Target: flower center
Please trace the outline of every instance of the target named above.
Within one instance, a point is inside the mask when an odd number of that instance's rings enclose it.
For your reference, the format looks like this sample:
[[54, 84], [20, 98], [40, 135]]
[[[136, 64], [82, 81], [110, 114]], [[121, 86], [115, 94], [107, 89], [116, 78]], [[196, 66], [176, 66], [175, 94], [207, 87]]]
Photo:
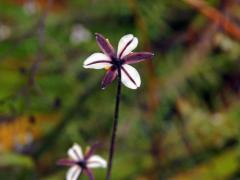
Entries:
[[121, 59], [117, 58], [112, 58], [112, 63], [116, 68], [120, 68], [123, 64], [125, 62]]
[[87, 166], [86, 161], [82, 160], [83, 161], [78, 161], [77, 164], [78, 165], [82, 168], [85, 169], [87, 167], [86, 164]]

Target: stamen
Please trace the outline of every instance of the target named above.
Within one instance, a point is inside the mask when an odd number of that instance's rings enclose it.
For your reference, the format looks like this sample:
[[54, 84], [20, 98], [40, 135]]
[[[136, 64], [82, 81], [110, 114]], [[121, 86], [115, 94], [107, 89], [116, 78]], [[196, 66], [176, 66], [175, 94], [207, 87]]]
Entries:
[[104, 69], [107, 71], [112, 67], [110, 66], [106, 66]]

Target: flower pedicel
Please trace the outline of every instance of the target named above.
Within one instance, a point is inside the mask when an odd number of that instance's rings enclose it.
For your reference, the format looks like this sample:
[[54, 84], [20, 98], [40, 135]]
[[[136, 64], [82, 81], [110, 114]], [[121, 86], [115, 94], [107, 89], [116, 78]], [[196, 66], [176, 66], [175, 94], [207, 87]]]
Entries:
[[116, 99], [113, 124], [112, 129], [109, 152], [108, 164], [106, 176], [106, 180], [111, 180], [111, 172], [113, 161], [114, 154], [115, 150], [115, 145], [116, 135], [118, 124], [119, 111], [121, 96], [121, 85], [122, 83], [127, 87], [131, 89], [136, 89], [141, 86], [141, 81], [140, 76], [136, 69], [129, 65], [143, 61], [152, 58], [154, 54], [149, 52], [131, 52], [136, 48], [138, 44], [138, 39], [131, 34], [126, 35], [121, 38], [118, 44], [118, 48], [116, 52], [110, 43], [105, 37], [100, 34], [96, 33], [96, 39], [99, 46], [103, 53], [95, 53], [90, 56], [84, 61], [83, 66], [84, 68], [101, 69], [106, 69], [107, 71], [102, 81], [101, 86], [103, 89], [111, 83], [117, 77], [118, 81]]

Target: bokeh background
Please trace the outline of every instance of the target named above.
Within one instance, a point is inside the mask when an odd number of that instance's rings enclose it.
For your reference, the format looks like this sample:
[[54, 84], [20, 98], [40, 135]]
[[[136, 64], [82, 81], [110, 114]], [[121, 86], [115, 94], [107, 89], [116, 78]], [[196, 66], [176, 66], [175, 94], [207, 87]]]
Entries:
[[[131, 90], [124, 87], [123, 90], [116, 150], [113, 171], [113, 180], [158, 180], [162, 179], [183, 180], [203, 180], [240, 179], [240, 42], [240, 0], [72, 0], [0, 0], [0, 179], [15, 180], [36, 179], [55, 180], [64, 179], [67, 168], [57, 166], [55, 161], [66, 156], [67, 149], [75, 142], [79, 143], [83, 148], [96, 142], [101, 142], [101, 147], [95, 152], [107, 159], [116, 93], [116, 81], [105, 90], [100, 90], [100, 83], [105, 71], [86, 70], [82, 68], [83, 61], [91, 54], [99, 50], [94, 37], [95, 32], [103, 33], [116, 48], [118, 41], [125, 34], [132, 33], [140, 39], [137, 51], [148, 51], [156, 53], [153, 60], [135, 65], [141, 75], [143, 85], [137, 90]], [[105, 170], [97, 169], [93, 171], [97, 180], [104, 180]], [[82, 175], [81, 179], [88, 179]]]

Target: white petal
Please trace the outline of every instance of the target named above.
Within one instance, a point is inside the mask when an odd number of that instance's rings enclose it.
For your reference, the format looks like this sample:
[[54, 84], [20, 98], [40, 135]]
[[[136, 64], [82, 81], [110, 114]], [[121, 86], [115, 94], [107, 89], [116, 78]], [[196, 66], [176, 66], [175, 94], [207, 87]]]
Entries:
[[127, 55], [131, 52], [137, 47], [138, 43], [138, 39], [131, 34], [130, 34], [123, 36], [120, 40], [118, 44], [118, 50], [117, 55], [120, 59], [121, 58]]
[[96, 168], [100, 167], [105, 168], [107, 167], [107, 163], [104, 159], [97, 155], [94, 155], [90, 157], [87, 162], [87, 167], [90, 168]]
[[110, 62], [111, 62], [110, 58], [106, 55], [102, 53], [95, 53], [93, 54], [86, 59], [83, 64], [83, 67], [86, 68], [98, 69], [107, 68], [111, 66]]
[[131, 89], [138, 89], [136, 88], [140, 87], [141, 83], [140, 75], [139, 74], [135, 68], [129, 65], [126, 64], [122, 66], [123, 69], [121, 71], [121, 80], [123, 84], [127, 87]]
[[83, 159], [83, 155], [81, 147], [77, 144], [76, 143], [68, 150], [68, 154], [70, 158], [76, 161], [82, 160]]
[[66, 176], [66, 180], [77, 180], [81, 172], [82, 171], [80, 167], [76, 165], [72, 166], [67, 172]]

